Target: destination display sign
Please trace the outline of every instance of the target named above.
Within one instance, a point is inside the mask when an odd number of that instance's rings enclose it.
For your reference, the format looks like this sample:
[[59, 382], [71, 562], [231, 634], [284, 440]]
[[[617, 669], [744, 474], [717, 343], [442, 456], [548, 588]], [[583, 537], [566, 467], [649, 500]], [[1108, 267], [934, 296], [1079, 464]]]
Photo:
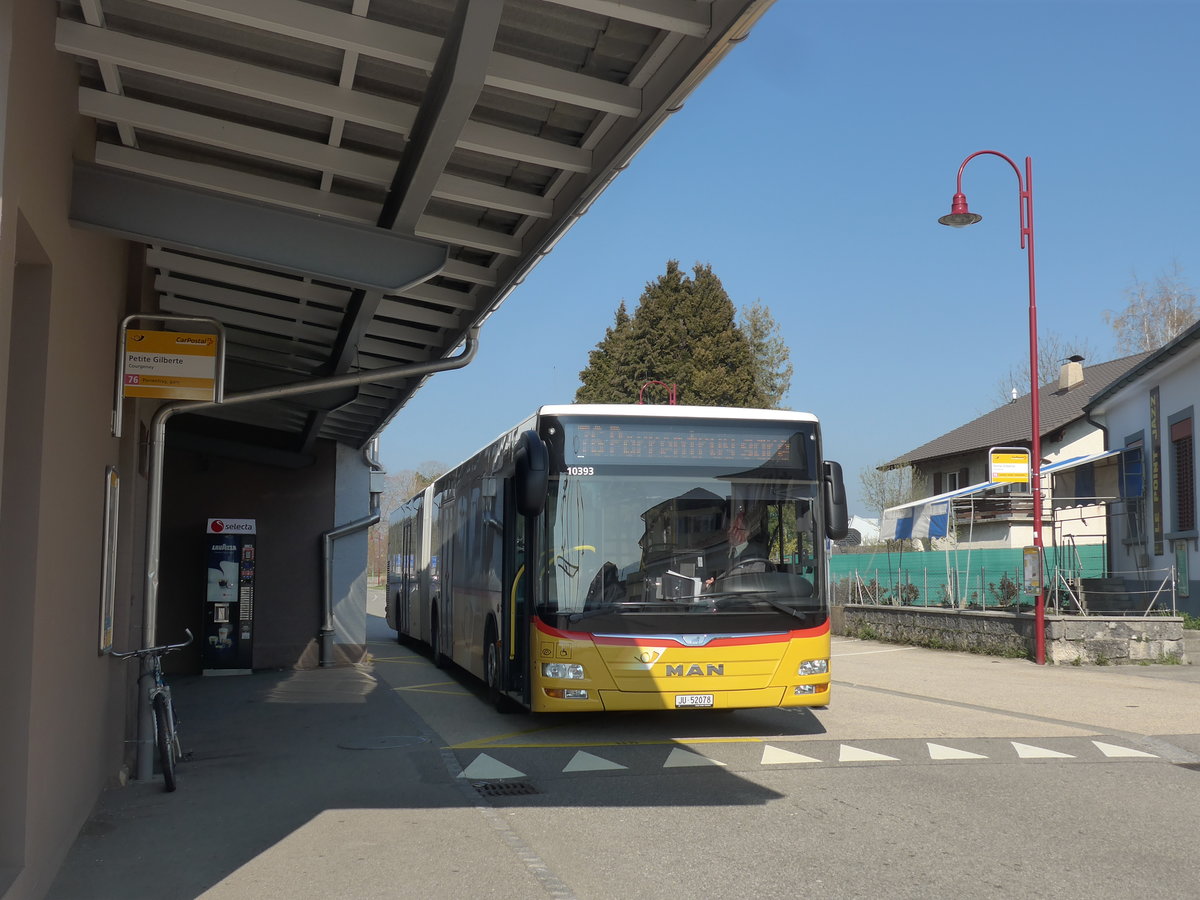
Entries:
[[676, 422], [610, 421], [589, 423], [569, 421], [564, 423], [567, 434], [564, 456], [567, 466], [575, 462], [592, 464], [613, 463], [668, 464], [692, 463], [696, 464], [731, 463], [799, 469], [806, 468], [807, 455], [806, 444], [811, 432], [809, 425], [746, 423], [733, 422], [702, 425]]

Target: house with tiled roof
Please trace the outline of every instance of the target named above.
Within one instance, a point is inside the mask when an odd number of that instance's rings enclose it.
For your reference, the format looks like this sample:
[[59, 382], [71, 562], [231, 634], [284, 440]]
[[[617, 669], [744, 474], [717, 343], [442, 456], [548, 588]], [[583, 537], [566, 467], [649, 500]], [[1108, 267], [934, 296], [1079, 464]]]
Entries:
[[[1030, 448], [1031, 398], [1029, 393], [885, 463], [881, 470], [912, 466], [914, 485], [922, 487], [927, 498], [950, 494], [958, 542], [978, 547], [1021, 547], [1033, 544], [1033, 498], [1027, 482], [999, 486], [989, 480], [989, 451], [994, 447]], [[1116, 382], [1151, 355], [1143, 353], [1085, 367], [1079, 357], [1066, 361], [1061, 367], [1058, 379], [1043, 386], [1039, 392], [1042, 467], [1048, 470], [1077, 461], [1086, 463], [1107, 450], [1103, 426], [1084, 409], [1098, 392]], [[1054, 505], [1050, 474], [1042, 474], [1044, 542], [1104, 543], [1105, 525], [1103, 513], [1083, 505]]]

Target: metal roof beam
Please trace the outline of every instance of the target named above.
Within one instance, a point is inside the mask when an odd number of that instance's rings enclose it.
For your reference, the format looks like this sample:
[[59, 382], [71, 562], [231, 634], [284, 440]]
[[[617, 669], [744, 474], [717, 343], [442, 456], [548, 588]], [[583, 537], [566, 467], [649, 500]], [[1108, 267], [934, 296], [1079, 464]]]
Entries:
[[[89, 88], [80, 88], [79, 93], [79, 113], [95, 119], [226, 150], [331, 174], [369, 185], [386, 186], [392, 180], [396, 167], [394, 160], [214, 117]], [[432, 196], [456, 202], [548, 219], [553, 213], [552, 203], [545, 197], [442, 172], [432, 188]]]
[[406, 232], [414, 231], [470, 117], [483, 88], [487, 59], [495, 42], [500, 23], [503, 5], [492, 0], [458, 0], [448, 33], [444, 41], [379, 219], [380, 226]]
[[616, 19], [645, 25], [693, 37], [705, 37], [710, 29], [710, 14], [708, 5], [687, 0], [547, 0], [558, 5]]
[[[426, 72], [434, 69], [441, 42], [437, 37], [402, 27], [293, 0], [171, 0], [151, 0], [160, 5], [190, 11], [221, 20], [332, 47]], [[622, 116], [637, 116], [641, 110], [641, 91], [620, 84], [493, 51], [490, 45], [482, 56], [484, 83], [488, 86]], [[685, 17], [666, 15], [635, 6], [633, 16], [679, 25], [690, 33], [701, 27], [707, 32], [707, 16], [690, 8], [695, 4], [673, 0]], [[606, 11], [615, 18], [639, 19]], [[487, 5], [500, 9], [502, 3], [490, 0]]]
[[446, 263], [448, 248], [441, 243], [395, 233], [388, 230], [320, 217], [295, 210], [216, 194], [90, 164], [75, 163], [70, 218], [74, 224], [93, 227], [137, 241], [186, 248], [371, 290], [398, 293], [439, 273]]
[[[59, 51], [216, 89], [370, 126], [395, 134], [408, 135], [417, 114], [417, 106], [247, 63], [221, 58], [202, 52], [59, 18], [56, 33], [56, 47]], [[464, 149], [575, 172], [588, 172], [593, 164], [591, 151], [472, 120], [463, 128], [457, 145]]]
[[[369, 226], [377, 219], [378, 204], [216, 166], [170, 158], [114, 145], [103, 144], [96, 147], [96, 160], [106, 166], [172, 182], [179, 182], [222, 194], [236, 195], [253, 201], [314, 213], [321, 219], [335, 217], [387, 234], [387, 230]], [[522, 246], [519, 239], [502, 232], [427, 215], [421, 218], [416, 229], [419, 238], [478, 249], [513, 257], [521, 256]], [[440, 274], [472, 280], [481, 274], [494, 284], [495, 275], [480, 267], [456, 265], [451, 260]], [[451, 276], [456, 269], [466, 274]]]

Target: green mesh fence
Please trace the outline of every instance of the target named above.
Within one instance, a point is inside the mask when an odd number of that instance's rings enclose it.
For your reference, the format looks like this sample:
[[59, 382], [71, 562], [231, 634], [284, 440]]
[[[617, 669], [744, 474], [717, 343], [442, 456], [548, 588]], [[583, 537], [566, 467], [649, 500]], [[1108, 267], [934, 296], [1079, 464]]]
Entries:
[[[834, 555], [830, 558], [831, 598], [834, 603], [878, 603], [923, 606], [949, 606], [980, 609], [1009, 607], [1015, 604], [1032, 603], [1031, 595], [1021, 593], [1023, 578], [1023, 550], [1002, 549], [907, 552], [885, 551]], [[1058, 573], [1071, 578], [1103, 577], [1106, 567], [1105, 545], [1086, 545], [1071, 549], [1045, 548], [1045, 580], [1047, 591], [1053, 587]]]

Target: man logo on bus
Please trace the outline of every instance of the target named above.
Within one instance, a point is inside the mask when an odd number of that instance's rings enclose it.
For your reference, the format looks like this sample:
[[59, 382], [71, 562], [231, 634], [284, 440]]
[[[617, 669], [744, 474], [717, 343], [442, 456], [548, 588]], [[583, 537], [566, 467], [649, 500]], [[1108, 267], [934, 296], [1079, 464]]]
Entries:
[[692, 664], [686, 671], [683, 664], [675, 665], [667, 664], [666, 669], [666, 676], [720, 676], [724, 675], [724, 664], [708, 664], [706, 668], [696, 664]]

